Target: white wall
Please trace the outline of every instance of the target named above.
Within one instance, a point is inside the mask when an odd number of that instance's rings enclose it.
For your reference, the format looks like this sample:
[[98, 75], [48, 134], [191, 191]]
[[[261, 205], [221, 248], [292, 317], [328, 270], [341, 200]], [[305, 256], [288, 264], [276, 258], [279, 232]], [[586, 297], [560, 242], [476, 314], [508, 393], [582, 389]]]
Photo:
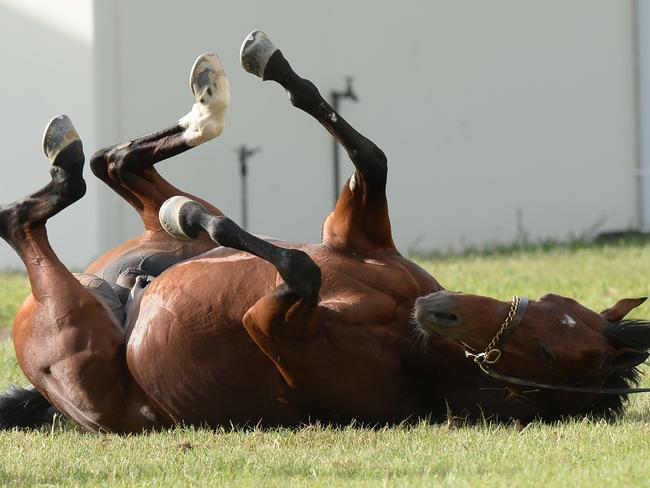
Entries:
[[[193, 0], [181, 2], [94, 0], [94, 12], [85, 4], [83, 18], [95, 16], [90, 43], [52, 29], [52, 23], [21, 13], [1, 0], [0, 36], [22, 41], [0, 47], [8, 72], [0, 96], [9, 120], [1, 122], [3, 138], [11, 141], [10, 159], [26, 166], [0, 182], [0, 200], [7, 201], [23, 195], [46, 177], [45, 161], [40, 154], [40, 130], [47, 119], [59, 111], [70, 113], [84, 139], [88, 154], [100, 146], [122, 141], [168, 125], [187, 112], [193, 101], [187, 83], [189, 69], [196, 55], [209, 50], [219, 53], [231, 80], [232, 102], [223, 136], [159, 166], [174, 184], [208, 199], [239, 221], [238, 175], [234, 148], [242, 143], [262, 147], [262, 153], [252, 158], [250, 177], [250, 226], [253, 231], [293, 240], [319, 240], [321, 224], [331, 205], [330, 138], [315, 122], [290, 106], [281, 87], [262, 82], [240, 69], [237, 52], [242, 38], [255, 27], [266, 30], [301, 74], [313, 80], [324, 93], [343, 86], [344, 76], [353, 75], [361, 103], [342, 102], [342, 115], [381, 146], [389, 157], [389, 198], [395, 237], [401, 248], [440, 249], [513, 240], [518, 208], [531, 238], [567, 238], [602, 222], [601, 231], [638, 226], [638, 196], [634, 178], [636, 159], [635, 57], [632, 1], [597, 0], [493, 0], [489, 2], [461, 0], [382, 2], [333, 0], [324, 7], [317, 3], [297, 1], [208, 2]], [[88, 175], [93, 184], [86, 199], [52, 221], [50, 228], [55, 247], [66, 263], [75, 265], [140, 230], [135, 214]], [[73, 224], [84, 221], [99, 243], [81, 243]], [[0, 262], [7, 263], [8, 247], [0, 250]], [[45, 70], [33, 70], [34, 60], [47, 64]], [[351, 165], [343, 158], [344, 174], [351, 173]]]
[[[92, 59], [93, 25], [92, 16], [92, 0], [60, 0], [53, 2], [42, 0], [0, 0], [0, 57], [2, 61], [0, 99], [2, 110], [0, 129], [2, 176], [0, 180], [0, 203], [8, 203], [37, 190], [49, 181], [49, 162], [42, 153], [41, 136], [46, 123], [57, 114], [66, 113], [70, 116], [83, 140], [86, 156], [95, 146], [95, 116], [93, 100], [94, 82]], [[49, 233], [53, 246], [63, 261], [73, 268], [81, 268], [98, 253], [97, 184], [87, 170], [88, 196], [52, 219], [48, 225]], [[0, 268], [22, 268], [22, 264], [9, 246], [0, 241]]]
[[[312, 79], [325, 92], [342, 86], [344, 76], [352, 75], [362, 103], [343, 102], [342, 114], [386, 151], [390, 163], [389, 196], [395, 236], [400, 246], [426, 249], [513, 240], [518, 208], [530, 238], [568, 238], [598, 225], [600, 231], [637, 226], [638, 211], [634, 172], [636, 166], [633, 13], [630, 1], [587, 0], [542, 2], [514, 0], [476, 1], [329, 2], [325, 9], [308, 2], [187, 2], [170, 4], [149, 1], [112, 0], [117, 13], [118, 104], [119, 139], [125, 139], [160, 127], [184, 114], [192, 102], [186, 78], [194, 57], [204, 51], [217, 51], [231, 79], [232, 103], [222, 138], [161, 165], [162, 172], [178, 185], [210, 199], [229, 214], [239, 219], [238, 184], [234, 148], [243, 142], [264, 149], [251, 163], [251, 227], [254, 231], [297, 240], [318, 240], [322, 221], [330, 207], [330, 141], [325, 132], [305, 115], [291, 108], [279, 86], [262, 83], [238, 67], [238, 47], [244, 35], [257, 26], [267, 31], [300, 73]], [[139, 228], [131, 212], [125, 211], [130, 234]], [[346, 174], [352, 167], [344, 160]]]

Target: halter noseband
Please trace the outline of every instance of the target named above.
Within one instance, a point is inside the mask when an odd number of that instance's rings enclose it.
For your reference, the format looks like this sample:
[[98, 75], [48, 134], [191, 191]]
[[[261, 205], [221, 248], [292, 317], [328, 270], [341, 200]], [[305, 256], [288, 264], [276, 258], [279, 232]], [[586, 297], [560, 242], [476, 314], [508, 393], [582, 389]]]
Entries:
[[511, 329], [519, 325], [523, 319], [529, 303], [529, 299], [524, 297], [513, 296], [509, 312], [501, 327], [482, 353], [476, 354], [466, 351], [466, 357], [472, 357], [477, 365], [481, 366], [485, 363], [494, 364], [498, 362], [502, 355], [501, 350], [496, 347], [507, 332]]
[[571, 392], [605, 394], [622, 394], [650, 392], [650, 388], [587, 388], [548, 384], [535, 382], [503, 374], [494, 370], [489, 366], [497, 363], [500, 359], [502, 355], [502, 350], [497, 348], [499, 343], [510, 331], [521, 323], [526, 312], [529, 303], [529, 299], [524, 297], [513, 296], [509, 312], [506, 318], [493, 338], [482, 353], [475, 354], [466, 350], [465, 353], [466, 357], [471, 357], [483, 372], [494, 379], [516, 385], [537, 387], [538, 388]]

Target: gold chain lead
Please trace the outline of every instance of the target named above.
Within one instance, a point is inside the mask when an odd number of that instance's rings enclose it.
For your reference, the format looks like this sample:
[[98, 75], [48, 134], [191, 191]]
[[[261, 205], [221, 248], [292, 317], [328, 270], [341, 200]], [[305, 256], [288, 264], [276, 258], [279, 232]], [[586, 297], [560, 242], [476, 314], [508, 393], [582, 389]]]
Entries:
[[509, 312], [501, 327], [482, 354], [478, 354], [474, 359], [477, 364], [485, 362], [489, 364], [494, 364], [501, 358], [501, 351], [495, 347], [499, 342], [501, 338], [511, 325], [517, 311], [520, 301], [520, 296], [513, 296]]

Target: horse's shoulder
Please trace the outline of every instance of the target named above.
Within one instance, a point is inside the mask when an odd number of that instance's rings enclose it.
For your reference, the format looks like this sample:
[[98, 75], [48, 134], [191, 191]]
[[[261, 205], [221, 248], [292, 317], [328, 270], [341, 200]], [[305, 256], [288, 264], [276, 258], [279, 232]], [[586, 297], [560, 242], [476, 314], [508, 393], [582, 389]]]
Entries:
[[415, 263], [394, 252], [380, 252], [364, 254], [342, 253], [328, 253], [320, 251], [314, 257], [316, 262], [320, 265], [324, 276], [324, 285], [331, 285], [331, 293], [337, 293], [339, 289], [346, 293], [349, 288], [364, 294], [371, 294], [375, 293], [389, 296], [398, 301], [414, 299], [421, 295], [441, 288], [435, 279], [427, 272]]
[[319, 303], [321, 317], [326, 321], [363, 325], [387, 325], [408, 321], [408, 316], [416, 298], [440, 289], [440, 285], [425, 271], [414, 263], [394, 252], [377, 252], [365, 254], [342, 253], [322, 248], [313, 249], [312, 257], [321, 268], [323, 279]]

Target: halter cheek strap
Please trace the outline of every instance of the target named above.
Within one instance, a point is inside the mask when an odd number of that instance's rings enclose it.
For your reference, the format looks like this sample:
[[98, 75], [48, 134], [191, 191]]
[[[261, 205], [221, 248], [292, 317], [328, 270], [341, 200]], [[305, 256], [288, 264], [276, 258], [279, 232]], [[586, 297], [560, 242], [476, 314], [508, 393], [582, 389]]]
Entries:
[[513, 296], [509, 312], [501, 327], [482, 353], [474, 354], [466, 351], [466, 356], [473, 358], [474, 362], [480, 366], [484, 363], [491, 364], [498, 362], [502, 354], [501, 350], [497, 347], [502, 339], [521, 323], [526, 312], [529, 303], [529, 299], [524, 297]]
[[465, 350], [466, 357], [471, 357], [474, 361], [485, 374], [495, 379], [516, 385], [529, 386], [545, 389], [581, 393], [608, 394], [619, 394], [641, 393], [650, 392], [650, 388], [588, 388], [540, 383], [506, 375], [493, 370], [490, 366], [498, 362], [502, 355], [501, 349], [497, 348], [499, 342], [517, 326], [521, 323], [526, 312], [530, 300], [524, 297], [513, 296], [510, 309], [507, 317], [494, 337], [482, 353], [476, 354]]

